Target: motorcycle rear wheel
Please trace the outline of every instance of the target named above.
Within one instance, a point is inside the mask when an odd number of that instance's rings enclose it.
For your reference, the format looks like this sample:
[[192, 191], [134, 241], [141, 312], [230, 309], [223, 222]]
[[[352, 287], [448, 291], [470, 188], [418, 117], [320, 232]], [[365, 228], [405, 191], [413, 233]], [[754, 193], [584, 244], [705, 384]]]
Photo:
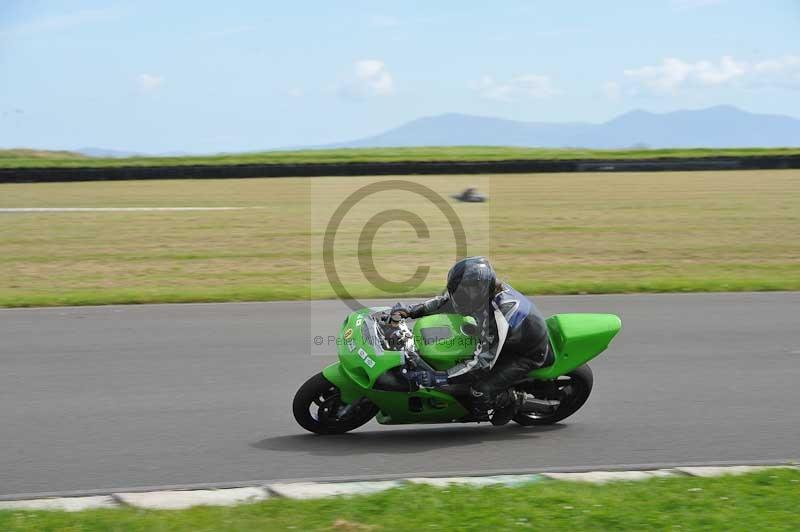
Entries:
[[[360, 400], [347, 410], [348, 405], [342, 401], [339, 389], [326, 379], [322, 373], [318, 373], [307, 380], [296, 393], [293, 402], [293, 415], [300, 426], [309, 431], [320, 435], [341, 434], [353, 430], [365, 424], [377, 414], [379, 409], [372, 403], [365, 399]], [[345, 414], [340, 414], [346, 410]]]
[[[519, 412], [513, 417], [513, 421], [524, 426], [548, 425], [556, 423], [570, 416], [580, 409], [587, 400], [593, 387], [593, 374], [591, 368], [584, 364], [568, 374], [561, 377], [554, 382], [559, 402], [558, 406], [553, 408], [552, 412]], [[527, 385], [523, 384], [518, 388], [530, 394], [536, 386], [532, 383]], [[551, 400], [557, 397], [546, 397]]]

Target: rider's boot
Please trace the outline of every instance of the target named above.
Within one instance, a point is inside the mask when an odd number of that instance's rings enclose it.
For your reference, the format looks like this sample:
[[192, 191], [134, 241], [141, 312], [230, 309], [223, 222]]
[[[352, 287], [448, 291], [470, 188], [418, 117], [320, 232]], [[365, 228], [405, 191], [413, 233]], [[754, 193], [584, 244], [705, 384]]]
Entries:
[[487, 420], [489, 417], [488, 413], [492, 406], [491, 402], [485, 393], [478, 391], [473, 388], [470, 389], [471, 395], [471, 414], [477, 419]]
[[496, 397], [494, 411], [491, 417], [491, 424], [497, 426], [501, 426], [506, 424], [513, 419], [521, 405], [521, 398], [515, 391], [511, 390], [500, 394]]

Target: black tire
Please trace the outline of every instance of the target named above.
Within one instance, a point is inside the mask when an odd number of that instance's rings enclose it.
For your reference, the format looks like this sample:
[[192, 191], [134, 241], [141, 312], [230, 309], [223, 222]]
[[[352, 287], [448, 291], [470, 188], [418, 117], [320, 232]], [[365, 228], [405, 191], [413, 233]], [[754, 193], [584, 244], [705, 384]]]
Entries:
[[345, 417], [337, 417], [337, 411], [345, 405], [341, 400], [340, 391], [319, 372], [307, 380], [296, 393], [293, 402], [293, 414], [296, 420], [304, 429], [317, 434], [341, 434], [362, 426], [375, 416], [378, 412], [378, 408], [372, 403], [365, 399], [360, 400]]
[[[582, 407], [590, 395], [593, 385], [593, 374], [591, 368], [587, 365], [582, 365], [556, 382], [560, 397], [560, 403], [552, 413], [546, 414], [520, 413], [516, 414], [513, 419], [517, 423], [524, 426], [550, 425], [558, 422], [572, 415]], [[524, 385], [520, 388], [525, 389]]]

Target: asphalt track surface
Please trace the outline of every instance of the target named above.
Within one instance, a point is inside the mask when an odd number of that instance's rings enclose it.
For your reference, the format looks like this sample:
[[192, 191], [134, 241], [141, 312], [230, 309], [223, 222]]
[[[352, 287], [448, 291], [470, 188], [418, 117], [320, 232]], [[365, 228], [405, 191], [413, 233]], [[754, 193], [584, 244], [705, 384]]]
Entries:
[[334, 334], [344, 315], [338, 302], [160, 305], [0, 310], [0, 497], [14, 494], [93, 491], [158, 486], [241, 483], [260, 480], [324, 478], [372, 478], [399, 475], [527, 471], [636, 464], [675, 464], [793, 460], [800, 456], [800, 293], [713, 294], [543, 297], [535, 299], [543, 312], [613, 312], [623, 317], [623, 330], [607, 352], [593, 362], [595, 389], [587, 405], [577, 415], [554, 427], [534, 428], [463, 425], [383, 427], [374, 422], [346, 436], [320, 437], [305, 433], [293, 420], [289, 407], [297, 386], [335, 358], [310, 355], [314, 335]]

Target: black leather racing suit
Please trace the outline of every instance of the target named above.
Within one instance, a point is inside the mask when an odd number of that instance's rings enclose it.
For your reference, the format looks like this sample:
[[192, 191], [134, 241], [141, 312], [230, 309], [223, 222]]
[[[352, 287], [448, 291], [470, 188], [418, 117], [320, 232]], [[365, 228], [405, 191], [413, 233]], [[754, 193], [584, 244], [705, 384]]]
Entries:
[[[472, 378], [473, 394], [492, 404], [500, 394], [522, 379], [533, 369], [552, 363], [552, 358], [545, 320], [533, 303], [506, 283], [502, 283], [499, 289], [483, 308], [473, 314], [479, 329], [478, 343], [473, 358], [449, 368], [447, 372], [449, 379]], [[441, 295], [409, 308], [409, 317], [414, 318], [432, 314], [455, 313], [447, 292]]]

